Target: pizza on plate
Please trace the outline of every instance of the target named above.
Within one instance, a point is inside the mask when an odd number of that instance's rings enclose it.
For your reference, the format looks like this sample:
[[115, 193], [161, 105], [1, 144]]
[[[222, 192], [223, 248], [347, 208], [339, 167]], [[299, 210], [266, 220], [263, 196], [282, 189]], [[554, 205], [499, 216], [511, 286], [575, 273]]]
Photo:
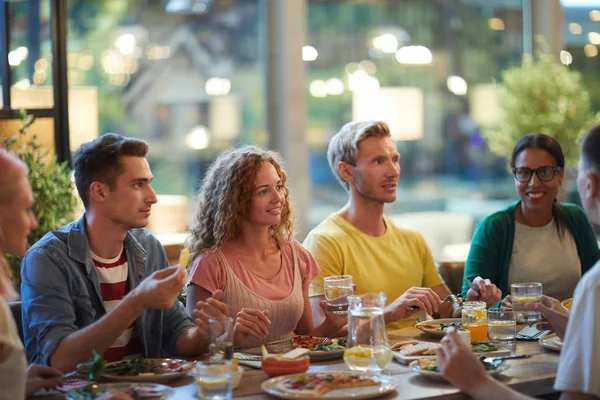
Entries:
[[355, 387], [380, 385], [379, 381], [371, 377], [357, 374], [327, 373], [329, 374], [321, 373], [323, 374], [308, 374], [286, 379], [282, 381], [278, 384], [278, 389], [286, 393], [295, 394], [312, 397], [318, 397], [331, 390]]
[[292, 343], [294, 348], [304, 348], [311, 349], [315, 347], [320, 344], [323, 340], [323, 338], [301, 335], [296, 335], [291, 337]]
[[434, 343], [414, 341], [415, 340], [408, 340], [410, 341], [398, 342], [392, 346], [392, 350], [397, 352], [404, 356], [416, 356], [435, 355], [435, 349], [439, 346]]

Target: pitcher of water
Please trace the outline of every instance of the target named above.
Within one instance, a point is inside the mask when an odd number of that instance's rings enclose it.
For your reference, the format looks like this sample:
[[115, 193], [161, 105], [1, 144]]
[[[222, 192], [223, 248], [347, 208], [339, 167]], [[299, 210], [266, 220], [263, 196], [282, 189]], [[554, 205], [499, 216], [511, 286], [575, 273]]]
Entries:
[[348, 336], [344, 359], [349, 369], [364, 372], [382, 372], [392, 360], [393, 356], [389, 346], [384, 317], [384, 310], [386, 299], [385, 293], [372, 293], [361, 295], [348, 296]]

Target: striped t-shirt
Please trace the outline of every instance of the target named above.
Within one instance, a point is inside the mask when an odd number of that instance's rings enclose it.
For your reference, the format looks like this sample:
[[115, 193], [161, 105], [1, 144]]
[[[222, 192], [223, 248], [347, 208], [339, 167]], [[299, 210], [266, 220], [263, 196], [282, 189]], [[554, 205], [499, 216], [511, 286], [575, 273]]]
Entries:
[[[120, 255], [113, 259], [104, 259], [90, 252], [98, 274], [103, 302], [107, 313], [119, 303], [126, 295], [130, 290], [128, 282], [128, 264], [126, 254], [122, 249]], [[143, 349], [135, 328], [135, 322], [128, 329], [124, 331], [114, 343], [106, 351], [103, 356], [107, 362], [118, 361], [126, 357], [141, 356], [143, 352]]]

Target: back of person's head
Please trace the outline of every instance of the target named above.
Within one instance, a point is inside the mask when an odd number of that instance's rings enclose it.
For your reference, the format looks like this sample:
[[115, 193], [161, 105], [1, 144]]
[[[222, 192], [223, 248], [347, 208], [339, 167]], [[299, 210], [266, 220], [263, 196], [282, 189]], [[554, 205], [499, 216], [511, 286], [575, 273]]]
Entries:
[[353, 121], [344, 125], [338, 133], [330, 140], [327, 153], [328, 162], [333, 173], [342, 186], [348, 191], [350, 190], [349, 184], [340, 175], [338, 169], [338, 163], [344, 162], [354, 166], [356, 163], [358, 155], [358, 146], [361, 141], [370, 137], [391, 137], [391, 133], [388, 125], [382, 121]]
[[600, 125], [596, 125], [588, 131], [586, 135], [581, 140], [581, 159], [585, 171], [591, 171], [600, 176]]
[[27, 178], [28, 169], [22, 161], [13, 154], [8, 152], [4, 149], [0, 147], [0, 171], [3, 171], [0, 174], [0, 204], [6, 204], [13, 201], [15, 198], [15, 192], [22, 180]]
[[91, 142], [83, 144], [74, 154], [74, 163], [73, 163], [76, 187], [86, 209], [90, 206], [89, 201], [89, 193], [92, 183], [98, 181], [106, 184], [111, 188], [114, 186], [116, 178], [122, 173], [122, 166], [120, 162], [121, 158], [126, 156], [145, 157], [148, 151], [148, 146], [144, 141], [137, 139], [123, 136], [112, 133], [108, 133], [98, 138]]
[[186, 247], [190, 249], [191, 255], [190, 260], [194, 260], [201, 250], [215, 248], [231, 239], [238, 237], [241, 232], [242, 222], [248, 214], [249, 202], [253, 194], [254, 184], [257, 174], [264, 162], [272, 163], [280, 178], [285, 200], [281, 214], [281, 219], [279, 225], [271, 227], [270, 234], [279, 239], [289, 239], [293, 233], [292, 211], [289, 199], [289, 191], [286, 185], [287, 175], [283, 169], [283, 161], [278, 153], [253, 146], [247, 146], [238, 148], [231, 148], [221, 153], [209, 168], [201, 184], [197, 198], [197, 204], [193, 221], [190, 229], [191, 234], [186, 243]]
[[556, 161], [558, 167], [564, 168], [565, 164], [565, 158], [560, 144], [552, 137], [542, 133], [533, 133], [522, 136], [513, 149], [510, 164], [511, 168], [515, 168], [516, 159], [525, 150], [533, 148], [543, 150], [550, 154]]

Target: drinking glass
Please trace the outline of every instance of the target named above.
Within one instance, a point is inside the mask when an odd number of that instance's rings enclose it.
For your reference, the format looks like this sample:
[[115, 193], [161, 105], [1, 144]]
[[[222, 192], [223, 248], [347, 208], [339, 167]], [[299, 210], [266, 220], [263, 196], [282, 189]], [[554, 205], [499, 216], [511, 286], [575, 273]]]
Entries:
[[543, 290], [542, 289], [542, 284], [538, 282], [534, 283], [527, 283], [511, 284], [511, 291], [513, 307], [516, 314], [516, 321], [519, 323], [532, 323], [541, 319], [541, 315], [537, 311], [527, 310], [525, 306], [529, 303], [541, 303]]
[[465, 329], [470, 330], [471, 342], [483, 342], [488, 340], [488, 311], [486, 308], [486, 303], [478, 301], [463, 302], [462, 321], [462, 325]]
[[326, 313], [340, 314], [342, 315], [347, 314], [348, 308], [348, 296], [353, 295], [353, 280], [351, 275], [341, 275], [337, 276], [331, 276], [324, 278], [324, 288], [326, 300]]
[[348, 297], [349, 306], [348, 313], [348, 336], [346, 348], [344, 352], [344, 361], [350, 370], [377, 373], [385, 369], [392, 360], [393, 355], [388, 343], [388, 338], [386, 332], [386, 326], [383, 314], [386, 300], [385, 293], [371, 293], [358, 296], [354, 295]]
[[234, 319], [229, 317], [227, 318], [213, 319], [209, 319], [210, 344], [209, 347], [209, 357], [211, 361], [230, 360], [233, 358], [234, 347], [233, 343], [234, 329]]
[[488, 335], [490, 340], [495, 341], [514, 341], [516, 337], [516, 322], [514, 310], [507, 308], [488, 309]]
[[193, 368], [193, 372], [197, 385], [199, 399], [206, 400], [227, 400], [232, 399], [232, 377], [231, 362], [226, 360], [220, 361], [197, 362]]

